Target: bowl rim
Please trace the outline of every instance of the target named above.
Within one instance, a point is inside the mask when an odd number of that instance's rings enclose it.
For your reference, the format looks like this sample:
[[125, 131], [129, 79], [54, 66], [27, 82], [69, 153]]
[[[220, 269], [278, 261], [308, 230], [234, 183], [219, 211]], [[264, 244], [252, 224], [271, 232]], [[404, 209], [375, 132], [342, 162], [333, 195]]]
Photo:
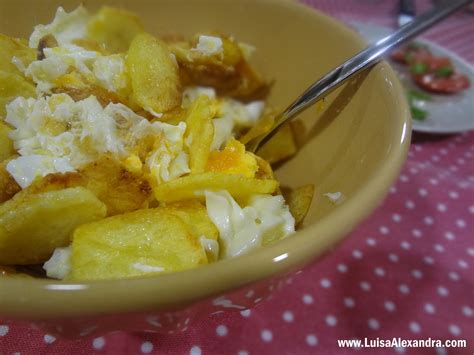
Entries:
[[[56, 280], [48, 280], [16, 278], [0, 278], [0, 317], [27, 319], [45, 319], [131, 312], [154, 311], [183, 308], [205, 298], [217, 296], [263, 279], [288, 272], [304, 265], [327, 251], [329, 247], [341, 241], [355, 225], [366, 217], [384, 197], [399, 173], [407, 155], [411, 136], [411, 118], [401, 85], [388, 63], [382, 62], [380, 66], [393, 84], [393, 93], [400, 105], [400, 132], [391, 141], [399, 143], [393, 146], [385, 159], [391, 163], [384, 163], [377, 173], [370, 177], [365, 185], [359, 188], [357, 192], [336, 210], [316, 223], [291, 237], [238, 257], [221, 261], [194, 269], [168, 274], [131, 279], [111, 280], [69, 283]], [[366, 43], [361, 37], [337, 20], [315, 9], [292, 0], [258, 0], [264, 3], [269, 3], [292, 7], [296, 10], [303, 11], [350, 37], [362, 49]], [[346, 225], [336, 222], [342, 220], [347, 221]], [[366, 210], [357, 207], [362, 205], [367, 206]], [[322, 237], [313, 238], [314, 234]]]

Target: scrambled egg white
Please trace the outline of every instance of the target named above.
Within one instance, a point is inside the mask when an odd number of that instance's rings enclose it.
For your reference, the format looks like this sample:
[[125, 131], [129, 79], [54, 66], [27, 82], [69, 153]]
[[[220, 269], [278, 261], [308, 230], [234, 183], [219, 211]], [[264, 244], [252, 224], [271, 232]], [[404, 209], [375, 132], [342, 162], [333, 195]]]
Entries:
[[52, 23], [47, 25], [42, 25], [42, 24], [35, 26], [33, 33], [30, 37], [29, 44], [30, 48], [37, 48], [40, 40], [45, 36], [50, 34], [54, 36], [60, 46], [71, 44], [74, 39], [78, 39], [86, 37], [88, 23], [90, 16], [87, 10], [83, 6], [79, 6], [75, 11], [68, 13], [61, 7], [58, 8], [54, 19]]
[[295, 231], [295, 221], [288, 208], [282, 196], [260, 195], [256, 195], [249, 201], [248, 205], [242, 208], [237, 203], [227, 191], [205, 191], [207, 212], [210, 219], [219, 231], [222, 250], [221, 251], [221, 257], [225, 258], [232, 257], [246, 253], [262, 245], [266, 238], [272, 237], [278, 239], [286, 237]]
[[70, 271], [71, 266], [70, 265], [71, 247], [64, 247], [60, 248], [56, 248], [52, 256], [48, 261], [44, 263], [43, 268], [46, 272], [47, 276], [51, 278], [64, 279]]
[[76, 102], [66, 94], [56, 94], [38, 99], [17, 98], [7, 106], [7, 116], [5, 121], [16, 128], [9, 134], [20, 156], [7, 164], [7, 170], [22, 188], [29, 186], [37, 177], [42, 177], [52, 173], [60, 173], [75, 171], [87, 163], [95, 160], [106, 153], [124, 160], [133, 155], [134, 149], [142, 139], [149, 135], [153, 135], [154, 145], [146, 160], [145, 165], [157, 182], [168, 181], [189, 172], [188, 159], [187, 155], [183, 150], [186, 125], [183, 121], [176, 126], [160, 122], [151, 123], [146, 119], [136, 114], [124, 104], [110, 104], [104, 109], [93, 95], [82, 101]]
[[197, 47], [192, 49], [198, 51], [201, 55], [207, 56], [218, 55], [223, 54], [223, 40], [219, 37], [210, 36], [204, 35], [200, 35], [198, 39]]

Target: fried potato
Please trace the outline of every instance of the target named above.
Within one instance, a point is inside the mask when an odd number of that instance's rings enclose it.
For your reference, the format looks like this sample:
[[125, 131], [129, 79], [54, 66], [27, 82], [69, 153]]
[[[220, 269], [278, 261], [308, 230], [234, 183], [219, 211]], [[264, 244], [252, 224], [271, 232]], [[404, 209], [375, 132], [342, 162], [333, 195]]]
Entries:
[[130, 46], [127, 57], [126, 63], [132, 83], [133, 97], [139, 105], [148, 110], [152, 110], [158, 113], [163, 113], [177, 107], [181, 102], [181, 94], [178, 67], [172, 57], [172, 55], [166, 44], [160, 40], [148, 34], [144, 33], [135, 37]]
[[117, 53], [126, 52], [134, 38], [139, 34], [144, 32], [144, 28], [138, 16], [135, 14], [125, 10], [111, 7], [104, 6], [90, 19], [88, 26], [88, 37], [93, 40], [103, 45], [108, 52], [113, 53]]
[[6, 118], [6, 105], [12, 101], [19, 96], [28, 98], [29, 97], [33, 97], [36, 95], [35, 86], [28, 81], [23, 77], [21, 75], [0, 70], [0, 117]]
[[285, 200], [289, 207], [291, 213], [295, 219], [295, 226], [301, 225], [309, 210], [311, 205], [314, 193], [314, 185], [310, 184], [291, 190], [287, 190], [283, 193]]
[[21, 190], [21, 188], [7, 171], [6, 169], [6, 165], [10, 159], [7, 159], [0, 163], [0, 203], [8, 200]]
[[244, 198], [254, 194], [272, 194], [278, 187], [279, 183], [275, 180], [259, 180], [242, 176], [243, 175], [233, 174], [207, 172], [205, 173], [186, 176], [161, 184], [154, 188], [155, 198], [161, 202], [171, 202], [180, 201], [198, 198], [204, 198], [204, 190], [226, 190], [235, 198]]
[[256, 173], [255, 176], [257, 179], [267, 179], [274, 180], [275, 176], [270, 164], [266, 161], [260, 157], [254, 154], [250, 153], [248, 154], [250, 154], [254, 157], [257, 163], [258, 168]]
[[11, 130], [7, 125], [0, 121], [0, 163], [15, 154], [15, 150], [13, 146], [13, 143], [9, 137], [9, 134]]
[[0, 70], [12, 74], [22, 75], [22, 74], [15, 64], [12, 63], [13, 57], [16, 57], [19, 62], [26, 68], [32, 61], [36, 60], [36, 50], [28, 47], [28, 45], [26, 41], [6, 36], [7, 35], [0, 34]]
[[253, 154], [247, 153], [243, 144], [233, 138], [231, 138], [227, 143], [225, 147], [222, 151], [212, 151], [207, 162], [206, 171], [215, 172], [220, 172], [234, 174], [240, 174], [246, 177], [251, 178], [255, 177], [255, 174], [258, 169], [257, 162]]
[[288, 158], [294, 155], [297, 151], [297, 149], [291, 126], [292, 125], [286, 124], [281, 127], [271, 139], [257, 151], [257, 154], [267, 161], [271, 164], [273, 164]]
[[28, 188], [33, 192], [49, 191], [62, 189], [70, 187], [81, 186], [85, 187], [93, 193], [101, 201], [107, 206], [107, 215], [110, 216], [136, 210], [142, 208], [146, 208], [151, 195], [151, 188], [148, 182], [142, 175], [133, 173], [128, 171], [118, 162], [109, 157], [105, 156], [100, 159], [80, 169], [77, 173], [55, 174], [49, 175], [34, 183]]
[[208, 216], [206, 206], [197, 200], [190, 200], [171, 204], [161, 208], [173, 214], [182, 219], [188, 227], [199, 240], [203, 238], [214, 242], [214, 248], [209, 249], [207, 244], [203, 245], [208, 261], [213, 262], [217, 261], [219, 254], [219, 246], [218, 242], [219, 232]]
[[220, 95], [228, 95], [239, 98], [248, 99], [253, 97], [267, 85], [261, 76], [250, 66], [246, 60], [246, 56], [242, 50], [242, 46], [231, 37], [217, 34], [204, 34], [213, 37], [219, 37], [222, 42], [222, 51], [211, 55], [195, 49], [201, 34], [197, 34], [189, 41], [177, 41], [170, 43], [170, 49], [175, 55], [181, 69], [180, 73], [184, 84], [187, 85], [210, 86], [216, 89]]
[[275, 122], [275, 113], [272, 111], [267, 111], [257, 122], [254, 126], [247, 131], [243, 136], [239, 138], [239, 141], [246, 144], [258, 137], [270, 131], [273, 126]]
[[211, 103], [208, 97], [203, 95], [198, 98], [192, 105], [189, 110], [188, 116], [186, 120], [187, 126], [185, 137], [185, 139], [190, 141], [189, 152], [189, 162], [191, 173], [195, 174], [204, 172], [209, 157], [214, 135], [214, 126], [212, 122], [212, 119], [215, 113], [211, 107]]
[[204, 236], [209, 239], [216, 240], [218, 239], [219, 233], [215, 226], [208, 217], [206, 208], [199, 200], [187, 200], [189, 201], [178, 202], [161, 207], [163, 210], [171, 213], [182, 219], [194, 233], [196, 236]]
[[106, 207], [87, 189], [79, 187], [56, 191], [52, 191], [36, 194], [31, 194], [24, 190], [0, 206], [0, 263], [6, 265], [21, 265], [42, 263], [50, 257], [55, 248], [69, 245], [71, 232], [79, 225], [103, 218], [106, 212]]
[[75, 231], [73, 236], [71, 262], [71, 272], [67, 279], [74, 280], [85, 280], [114, 279], [172, 272], [193, 268], [207, 263], [207, 257], [197, 237], [193, 234], [184, 221], [173, 213], [160, 208], [137, 211], [104, 219], [100, 221], [80, 226]]

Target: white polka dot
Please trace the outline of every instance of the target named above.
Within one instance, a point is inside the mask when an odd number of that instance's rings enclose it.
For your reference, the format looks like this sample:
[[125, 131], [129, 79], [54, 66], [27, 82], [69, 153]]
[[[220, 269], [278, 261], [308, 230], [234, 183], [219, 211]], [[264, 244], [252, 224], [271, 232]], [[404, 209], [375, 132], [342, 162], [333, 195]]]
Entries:
[[393, 214], [392, 215], [392, 220], [395, 222], [400, 222], [402, 219], [400, 214], [395, 214], [397, 213]]
[[9, 326], [5, 325], [0, 325], [0, 336], [2, 337], [6, 335], [9, 331]]
[[396, 187], [394, 186], [393, 185], [390, 189], [390, 192], [391, 194], [395, 194], [397, 191]]
[[331, 286], [331, 281], [329, 279], [325, 278], [323, 278], [322, 280], [321, 278], [320, 285], [324, 288], [330, 288]]
[[453, 172], [457, 172], [459, 170], [457, 166], [451, 166], [450, 165], [449, 170]]
[[45, 343], [47, 344], [51, 344], [56, 341], [56, 338], [54, 336], [47, 334], [43, 336], [45, 337], [43, 338]]
[[474, 205], [470, 205], [472, 206], [469, 206], [469, 213], [474, 214]]
[[419, 171], [415, 168], [413, 167], [412, 166], [409, 170], [411, 174], [416, 175], [418, 172]]
[[419, 190], [418, 188], [418, 194], [423, 197], [427, 196], [428, 195], [428, 191], [424, 188], [420, 188]]
[[327, 325], [333, 327], [336, 325], [337, 325], [337, 318], [333, 315], [329, 315], [327, 316], [326, 316], [325, 320]]
[[458, 160], [457, 158], [457, 163], [460, 165], [464, 165], [465, 164], [465, 160], [463, 158], [459, 158]]
[[253, 291], [255, 290], [249, 290], [246, 294], [246, 298], [251, 298], [253, 297], [255, 292]]
[[409, 327], [410, 331], [414, 333], [419, 333], [421, 331], [421, 327], [420, 326], [417, 322], [413, 321], [411, 323], [410, 321]]
[[308, 304], [312, 304], [314, 301], [312, 296], [308, 294], [304, 294], [306, 295], [303, 295], [303, 303]]
[[376, 275], [380, 277], [381, 277], [385, 276], [385, 270], [381, 267], [376, 267], [374, 270], [375, 275]]
[[360, 250], [356, 249], [357, 250], [353, 250], [352, 254], [354, 258], [359, 259], [361, 259], [363, 257], [363, 253]]
[[405, 348], [397, 346], [394, 347], [394, 348], [396, 352], [401, 353], [405, 353]]
[[414, 209], [415, 207], [415, 203], [411, 200], [407, 200], [405, 203], [405, 207], [408, 209]]
[[433, 246], [436, 252], [437, 251], [439, 253], [441, 253], [445, 251], [445, 249], [442, 245], [437, 243], [438, 244], [434, 244], [434, 246]]
[[384, 235], [386, 235], [390, 232], [388, 227], [386, 226], [380, 226], [379, 228], [379, 232]]
[[434, 259], [430, 256], [424, 256], [423, 259], [424, 262], [429, 265], [433, 265], [434, 263]]
[[404, 284], [400, 284], [399, 287], [399, 289], [400, 293], [404, 294], [408, 294], [410, 293], [410, 289], [408, 285]]
[[442, 286], [440, 286], [437, 288], [437, 292], [440, 296], [445, 297], [449, 295], [449, 291], [446, 287]]
[[389, 312], [394, 312], [396, 309], [396, 304], [391, 301], [385, 301], [384, 304], [385, 309]]
[[445, 348], [441, 347], [437, 347], [436, 349], [435, 347], [436, 354], [439, 355], [447, 355], [447, 350], [446, 352]]
[[368, 324], [369, 328], [373, 329], [374, 330], [378, 330], [380, 328], [380, 324], [378, 320], [374, 318], [370, 318], [368, 321]]
[[348, 308], [353, 308], [355, 306], [355, 302], [353, 298], [347, 297], [345, 297], [343, 303], [344, 301], [344, 305]]
[[265, 342], [271, 342], [273, 338], [273, 335], [271, 331], [267, 329], [263, 329], [261, 333], [261, 339]]
[[466, 222], [462, 219], [457, 219], [456, 222], [457, 227], [461, 228], [465, 228], [466, 226]]
[[306, 343], [310, 346], [316, 346], [318, 342], [318, 341], [317, 337], [313, 334], [308, 334], [306, 337]]
[[463, 306], [462, 309], [462, 313], [467, 317], [472, 317], [474, 315], [474, 311], [471, 307], [467, 306]]
[[400, 245], [403, 249], [408, 250], [411, 248], [411, 244], [410, 243], [406, 241], [402, 241]]
[[446, 239], [451, 241], [455, 239], [455, 235], [452, 232], [448, 231], [444, 234], [444, 236]]
[[417, 145], [415, 145], [414, 148], [417, 152], [421, 152], [423, 149], [421, 146]]
[[289, 323], [294, 321], [294, 316], [292, 312], [290, 311], [285, 311], [282, 316], [282, 317], [284, 321]]
[[377, 244], [375, 239], [371, 238], [367, 238], [366, 243], [370, 246], [375, 246]]
[[399, 179], [400, 179], [400, 181], [404, 182], [408, 182], [409, 180], [408, 176], [404, 175], [401, 175]]
[[435, 155], [434, 154], [431, 158], [432, 161], [437, 162], [441, 159], [437, 156]]
[[339, 264], [338, 264], [337, 268], [339, 272], [343, 273], [347, 272], [348, 269], [346, 265], [342, 263], [341, 263]]
[[437, 206], [437, 210], [440, 212], [446, 212], [447, 210], [447, 209], [446, 205], [442, 203], [438, 203]]
[[365, 281], [361, 281], [359, 285], [362, 290], [367, 292], [371, 290], [371, 286], [369, 282]]
[[423, 220], [423, 222], [427, 225], [433, 225], [434, 221], [433, 217], [429, 216], [425, 216]]
[[246, 318], [250, 316], [251, 312], [251, 310], [249, 309], [244, 310], [240, 311], [241, 316], [246, 317]]
[[105, 343], [105, 341], [104, 337], [98, 337], [94, 339], [92, 343], [94, 349], [99, 350], [100, 350], [104, 347]]
[[459, 197], [459, 193], [455, 191], [450, 191], [449, 194], [448, 194], [451, 199], [458, 199]]
[[141, 352], [147, 354], [152, 352], [153, 350], [153, 344], [150, 342], [146, 341], [141, 344]]
[[449, 271], [449, 275], [448, 273], [450, 279], [454, 281], [458, 281], [460, 278], [459, 274], [453, 271], [451, 271], [450, 273]]
[[425, 312], [429, 314], [434, 314], [436, 311], [434, 305], [430, 303], [425, 303], [424, 308]]
[[459, 268], [460, 267], [464, 269], [468, 269], [469, 267], [469, 265], [465, 260], [461, 259], [459, 260], [458, 261]]
[[444, 148], [442, 148], [438, 151], [441, 153], [439, 154], [446, 155], [448, 154], [448, 150]]
[[466, 253], [471, 256], [474, 257], [474, 248], [472, 247], [466, 249]]
[[430, 184], [433, 184], [431, 185], [437, 186], [439, 184], [438, 180], [434, 178], [430, 178], [429, 180]]
[[[189, 354], [192, 355], [201, 355], [202, 353], [202, 351], [200, 347], [195, 345], [190, 349], [190, 350]], [[240, 352], [239, 353], [240, 355]]]
[[221, 337], [226, 336], [228, 333], [228, 328], [224, 325], [220, 325], [216, 327], [216, 334]]
[[414, 237], [417, 238], [421, 238], [422, 236], [422, 232], [418, 229], [413, 229], [411, 232]]
[[388, 256], [388, 257], [391, 262], [395, 262], [394, 263], [399, 261], [399, 259], [398, 255], [394, 254], [395, 253], [390, 253]]
[[451, 334], [455, 336], [459, 336], [461, 334], [461, 330], [459, 326], [454, 324], [450, 324], [452, 325], [449, 325], [449, 330]]
[[253, 302], [254, 302], [254, 304], [260, 303], [263, 299], [262, 297], [261, 297], [256, 298]]
[[423, 273], [419, 269], [416, 269], [412, 270], [412, 276], [417, 279], [421, 279], [423, 277]]

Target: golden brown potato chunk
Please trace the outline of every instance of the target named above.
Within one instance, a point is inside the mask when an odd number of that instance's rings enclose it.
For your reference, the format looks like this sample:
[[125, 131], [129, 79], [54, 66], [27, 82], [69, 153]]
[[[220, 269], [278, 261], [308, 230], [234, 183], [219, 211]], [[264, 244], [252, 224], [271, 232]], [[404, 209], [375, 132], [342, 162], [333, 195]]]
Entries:
[[28, 188], [35, 192], [42, 191], [55, 190], [69, 187], [80, 186], [86, 187], [90, 191], [107, 206], [107, 215], [110, 216], [124, 213], [147, 207], [152, 191], [150, 186], [146, 179], [141, 175], [132, 173], [128, 171], [117, 161], [109, 157], [103, 157], [97, 161], [87, 165], [76, 173], [58, 174], [48, 175]]
[[286, 202], [288, 205], [291, 213], [295, 219], [295, 226], [301, 225], [309, 210], [311, 205], [314, 193], [314, 185], [310, 184], [295, 189], [289, 190], [284, 191], [284, 195]]
[[279, 184], [276, 180], [260, 180], [245, 177], [239, 174], [230, 174], [218, 172], [207, 172], [205, 173], [186, 176], [158, 185], [154, 190], [155, 198], [161, 202], [174, 202], [198, 198], [204, 198], [204, 190], [208, 189], [213, 190], [226, 190], [235, 198], [246, 198], [253, 194], [271, 194], [277, 189]]
[[180, 217], [174, 213], [160, 208], [137, 211], [104, 219], [100, 221], [80, 226], [73, 234], [71, 262], [71, 272], [67, 279], [74, 280], [85, 280], [114, 279], [172, 272], [193, 268], [208, 263], [207, 258], [198, 238]]
[[144, 32], [144, 28], [138, 16], [126, 10], [104, 6], [90, 19], [88, 26], [88, 34], [89, 38], [103, 45], [108, 52], [113, 53], [119, 53], [127, 51], [133, 39], [139, 34]]
[[4, 160], [0, 165], [0, 203], [8, 200], [21, 190], [21, 188], [6, 170], [6, 165], [9, 160]]
[[72, 231], [79, 225], [103, 218], [106, 213], [106, 207], [87, 189], [80, 187], [68, 189], [32, 194], [25, 190], [0, 206], [0, 264], [7, 265], [22, 265], [42, 263], [50, 257], [55, 248], [69, 245]]
[[180, 105], [181, 101], [181, 93], [178, 67], [173, 59], [172, 54], [165, 43], [149, 34], [144, 33], [135, 37], [130, 46], [127, 57], [126, 62], [132, 85], [133, 97], [136, 102], [145, 109], [152, 110], [157, 113], [164, 113]]

